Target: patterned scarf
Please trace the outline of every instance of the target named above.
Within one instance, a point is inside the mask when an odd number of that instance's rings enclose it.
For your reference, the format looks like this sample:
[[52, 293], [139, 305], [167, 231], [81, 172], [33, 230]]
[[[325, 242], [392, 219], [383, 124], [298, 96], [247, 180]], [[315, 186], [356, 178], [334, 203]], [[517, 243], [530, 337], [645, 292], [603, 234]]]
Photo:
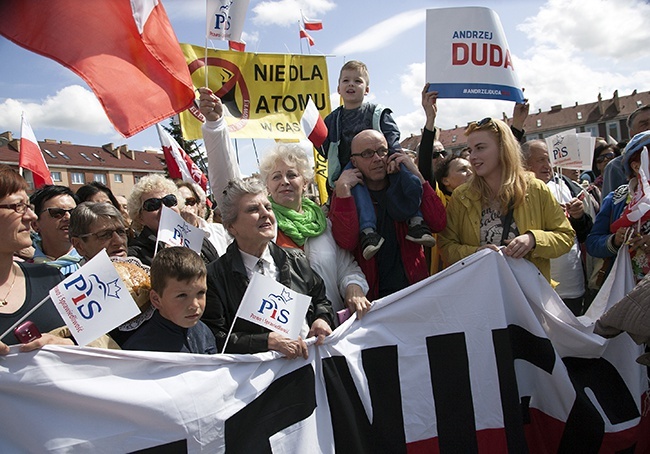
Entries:
[[327, 226], [326, 218], [321, 208], [315, 203], [307, 198], [302, 198], [302, 213], [296, 211], [292, 209], [277, 204], [270, 198], [272, 205], [278, 224], [278, 228], [299, 246], [302, 247], [308, 237], [314, 237], [323, 233]]
[[45, 263], [58, 269], [65, 276], [71, 274], [81, 267], [79, 262], [83, 259], [74, 248], [72, 249], [66, 254], [54, 260], [45, 255], [42, 249], [41, 238], [36, 238], [33, 243], [35, 250], [33, 258], [33, 263]]

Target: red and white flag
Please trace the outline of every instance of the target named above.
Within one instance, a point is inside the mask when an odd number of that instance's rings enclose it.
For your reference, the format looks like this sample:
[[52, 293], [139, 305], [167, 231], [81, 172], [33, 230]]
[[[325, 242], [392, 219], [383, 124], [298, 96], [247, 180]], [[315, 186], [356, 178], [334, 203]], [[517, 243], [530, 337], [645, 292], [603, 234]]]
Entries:
[[610, 225], [610, 232], [615, 233], [619, 228], [631, 226], [639, 221], [644, 222], [650, 217], [650, 185], [647, 174], [649, 167], [648, 149], [644, 147], [641, 153], [641, 165], [639, 171], [639, 176], [637, 180], [637, 185], [630, 201], [619, 218]]
[[320, 148], [327, 137], [328, 133], [327, 127], [311, 97], [310, 97], [304, 112], [301, 118], [301, 126], [307, 138], [311, 141], [315, 148]]
[[162, 4], [157, 0], [97, 0], [82, 2], [75, 0], [3, 0], [0, 4], [0, 34], [27, 49], [57, 61], [78, 74], [91, 88], [104, 108], [109, 119], [120, 133], [128, 137], [189, 107], [194, 102], [194, 89], [186, 61]]
[[245, 50], [246, 43], [243, 41], [232, 41], [232, 40], [228, 42], [229, 44], [229, 50], [234, 51], [244, 52]]
[[208, 179], [191, 158], [170, 134], [158, 124], [156, 124], [167, 167], [170, 178], [175, 179], [181, 179], [186, 182], [199, 184], [204, 191], [207, 191], [208, 185]]
[[23, 112], [21, 123], [21, 136], [20, 141], [19, 164], [20, 168], [31, 170], [33, 176], [34, 188], [37, 189], [45, 185], [52, 185], [53, 183], [50, 172], [34, 133]]
[[303, 38], [307, 39], [310, 46], [314, 46], [315, 43], [313, 39], [305, 30], [301, 25], [300, 28], [300, 38], [303, 39]]
[[315, 31], [322, 30], [323, 26], [322, 21], [313, 19], [310, 19], [303, 15], [302, 14], [302, 19], [304, 26], [305, 30]]

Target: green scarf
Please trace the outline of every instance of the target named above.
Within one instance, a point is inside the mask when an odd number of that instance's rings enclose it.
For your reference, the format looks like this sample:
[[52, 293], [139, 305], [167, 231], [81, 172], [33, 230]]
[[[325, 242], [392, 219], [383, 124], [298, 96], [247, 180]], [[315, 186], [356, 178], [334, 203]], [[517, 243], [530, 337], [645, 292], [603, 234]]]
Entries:
[[302, 198], [302, 214], [292, 209], [277, 204], [270, 198], [279, 229], [296, 243], [300, 248], [304, 245], [306, 238], [318, 236], [324, 232], [327, 225], [326, 218], [320, 206], [307, 198]]

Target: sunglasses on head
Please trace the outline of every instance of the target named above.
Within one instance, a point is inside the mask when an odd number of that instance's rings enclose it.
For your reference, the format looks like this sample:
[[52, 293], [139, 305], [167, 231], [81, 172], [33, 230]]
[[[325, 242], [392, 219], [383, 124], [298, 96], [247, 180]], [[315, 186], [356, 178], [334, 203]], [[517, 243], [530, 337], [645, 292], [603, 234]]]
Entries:
[[198, 200], [196, 198], [192, 197], [185, 199], [185, 205], [188, 206], [193, 206], [197, 204], [198, 202]]
[[489, 117], [487, 117], [477, 122], [476, 123], [477, 127], [481, 127], [491, 122], [493, 120]]
[[74, 209], [75, 208], [69, 209], [64, 209], [56, 207], [51, 207], [44, 209], [40, 214], [44, 213], [46, 210], [52, 218], [56, 219], [60, 219], [64, 217], [66, 213], [70, 214]]
[[163, 204], [167, 207], [172, 207], [177, 205], [177, 200], [176, 196], [172, 194], [169, 194], [161, 198], [151, 198], [144, 201], [142, 206], [143, 210], [150, 212], [156, 211], [160, 209]]
[[447, 154], [448, 153], [444, 150], [436, 152], [434, 152], [432, 154], [432, 159], [436, 159], [442, 157], [442, 158], [446, 158]]

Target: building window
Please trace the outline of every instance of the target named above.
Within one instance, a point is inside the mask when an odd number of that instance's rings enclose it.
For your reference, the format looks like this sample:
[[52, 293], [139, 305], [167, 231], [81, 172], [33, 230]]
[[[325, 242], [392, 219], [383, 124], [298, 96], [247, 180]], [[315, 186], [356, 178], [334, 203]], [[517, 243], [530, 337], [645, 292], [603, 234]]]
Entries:
[[583, 116], [582, 117], [582, 112], [577, 112], [577, 118], [578, 120], [582, 120]]
[[455, 143], [457, 140], [457, 135], [453, 135], [452, 138], [452, 143]]
[[141, 176], [135, 175], [134, 176], [134, 184], [137, 184], [140, 180], [140, 179], [144, 177], [144, 175], [139, 175]]
[[537, 127], [541, 127], [542, 125], [542, 121], [541, 119], [537, 119], [536, 121], [536, 125]]
[[584, 132], [588, 132], [593, 137], [598, 137], [598, 131], [597, 126], [592, 125], [590, 126], [588, 125], [584, 127]]
[[121, 174], [114, 174], [114, 182], [119, 183], [123, 183], [123, 175]]
[[72, 172], [71, 175], [71, 180], [72, 184], [85, 184], [85, 177], [84, 173], [80, 172]]
[[60, 150], [56, 152], [65, 159], [68, 160], [70, 160], [70, 157], [62, 151], [61, 152]]
[[103, 183], [101, 184], [106, 184], [107, 181], [106, 176], [105, 174], [94, 174], [93, 179], [93, 181]]
[[80, 152], [80, 155], [85, 159], [90, 162], [92, 162], [92, 159], [85, 154], [84, 152]]
[[62, 181], [62, 177], [61, 172], [55, 171], [51, 172], [50, 172], [53, 182], [60, 182]]
[[608, 123], [607, 124], [607, 134], [618, 142], [619, 140], [620, 142], [620, 136], [619, 123], [617, 122], [610, 122]]

